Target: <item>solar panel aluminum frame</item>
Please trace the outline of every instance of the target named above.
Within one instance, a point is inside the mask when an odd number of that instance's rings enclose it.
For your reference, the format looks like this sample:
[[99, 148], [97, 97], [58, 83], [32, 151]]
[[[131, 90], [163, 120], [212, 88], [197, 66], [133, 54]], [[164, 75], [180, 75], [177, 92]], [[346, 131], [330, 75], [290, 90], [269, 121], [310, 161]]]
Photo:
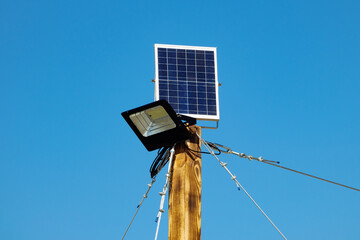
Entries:
[[[121, 113], [123, 117], [134, 132], [146, 148], [149, 152], [150, 151], [166, 146], [171, 146], [176, 143], [189, 139], [191, 136], [189, 132], [184, 124], [173, 109], [169, 103], [164, 100], [158, 100], [160, 101], [153, 102], [149, 104], [126, 111]], [[152, 108], [158, 107], [159, 106], [163, 107], [163, 108], [174, 123], [175, 126], [173, 128], [148, 136], [144, 136], [139, 130], [131, 118], [132, 115], [148, 110]]]
[[217, 60], [217, 51], [216, 47], [210, 47], [190, 46], [178, 45], [160, 44], [156, 44], [154, 45], [155, 55], [155, 80], [154, 99], [155, 101], [160, 100], [159, 85], [159, 71], [158, 52], [158, 48], [177, 49], [191, 50], [212, 51], [214, 54], [214, 64], [215, 82], [216, 106], [216, 115], [211, 115], [193, 114], [178, 112], [180, 114], [195, 118], [195, 119], [199, 120], [212, 121], [216, 121], [218, 122], [220, 118], [219, 105], [218, 87], [219, 85], [218, 81]]

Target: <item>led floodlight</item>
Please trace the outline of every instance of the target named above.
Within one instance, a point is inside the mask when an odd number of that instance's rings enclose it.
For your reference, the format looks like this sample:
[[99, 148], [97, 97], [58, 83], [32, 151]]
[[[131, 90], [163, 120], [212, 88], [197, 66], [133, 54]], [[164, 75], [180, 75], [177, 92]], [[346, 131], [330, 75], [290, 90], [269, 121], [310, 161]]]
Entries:
[[126, 121], [144, 145], [148, 151], [151, 151], [166, 146], [170, 146], [176, 143], [190, 138], [190, 134], [184, 124], [167, 101], [163, 100], [161, 100], [130, 110], [122, 113], [122, 115]]

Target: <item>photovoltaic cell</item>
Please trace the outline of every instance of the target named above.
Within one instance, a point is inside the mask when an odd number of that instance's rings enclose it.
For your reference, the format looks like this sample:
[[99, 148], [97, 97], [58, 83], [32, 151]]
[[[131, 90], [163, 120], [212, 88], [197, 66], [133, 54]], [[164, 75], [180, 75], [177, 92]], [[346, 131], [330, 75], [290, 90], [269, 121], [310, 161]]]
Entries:
[[156, 80], [157, 85], [156, 90], [156, 100], [163, 99], [167, 100], [172, 106], [177, 113], [185, 114], [199, 119], [210, 120], [219, 120], [218, 95], [218, 86], [216, 66], [216, 48], [196, 47], [183, 46], [165, 45], [155, 44]]

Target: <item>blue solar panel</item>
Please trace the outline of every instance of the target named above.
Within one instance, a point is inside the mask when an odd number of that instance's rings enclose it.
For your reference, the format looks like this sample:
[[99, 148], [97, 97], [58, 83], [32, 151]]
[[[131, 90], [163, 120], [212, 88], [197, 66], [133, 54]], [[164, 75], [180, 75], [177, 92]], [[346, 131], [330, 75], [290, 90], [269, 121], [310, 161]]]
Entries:
[[216, 64], [216, 48], [181, 46], [155, 44], [156, 80], [157, 85], [155, 95], [156, 100], [163, 99], [168, 101], [177, 113], [186, 114], [200, 119], [209, 120], [219, 120], [218, 95], [218, 86]]

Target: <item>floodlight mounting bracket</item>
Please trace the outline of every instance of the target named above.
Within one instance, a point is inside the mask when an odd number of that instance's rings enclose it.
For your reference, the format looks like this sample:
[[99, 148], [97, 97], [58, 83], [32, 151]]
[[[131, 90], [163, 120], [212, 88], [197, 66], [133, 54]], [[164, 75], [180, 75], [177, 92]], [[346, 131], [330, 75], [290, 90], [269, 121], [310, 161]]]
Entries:
[[186, 123], [187, 123], [187, 126], [195, 125], [197, 122], [196, 118], [195, 118], [188, 116], [180, 114], [177, 114], [177, 115], [180, 119]]
[[219, 123], [219, 121], [216, 121], [216, 126], [212, 127], [214, 126], [202, 126], [200, 125], [198, 126], [204, 129], [216, 129], [214, 130], [218, 129]]

